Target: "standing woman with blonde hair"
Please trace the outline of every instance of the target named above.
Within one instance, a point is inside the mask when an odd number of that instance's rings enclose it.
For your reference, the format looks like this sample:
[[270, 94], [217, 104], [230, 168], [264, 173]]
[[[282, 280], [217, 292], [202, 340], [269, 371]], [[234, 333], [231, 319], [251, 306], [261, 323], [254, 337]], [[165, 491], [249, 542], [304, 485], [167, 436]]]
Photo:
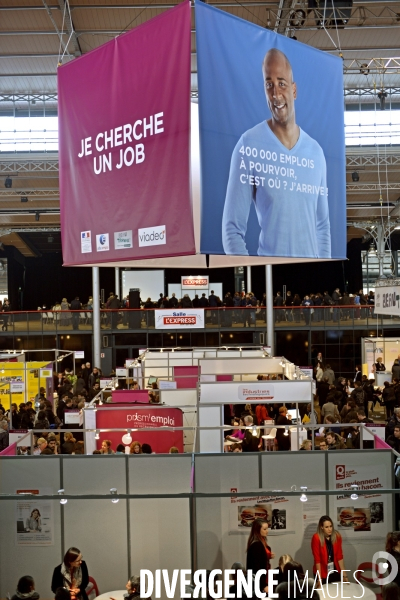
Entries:
[[270, 568], [270, 560], [274, 558], [275, 556], [267, 542], [268, 528], [268, 521], [257, 519], [253, 522], [247, 545], [246, 571], [251, 570], [254, 577], [258, 571], [264, 569], [266, 570], [266, 574], [261, 576], [259, 580], [259, 586], [261, 593], [268, 592], [268, 571]]
[[340, 581], [341, 577], [341, 571], [343, 571], [343, 581], [348, 582], [347, 574], [345, 570], [342, 546], [342, 538], [339, 532], [335, 530], [332, 519], [327, 515], [321, 517], [318, 523], [317, 531], [313, 536], [311, 542], [311, 547], [314, 559], [313, 571], [315, 575], [318, 572], [323, 584], [326, 583], [328, 575], [331, 571], [338, 571], [329, 575], [329, 583]]

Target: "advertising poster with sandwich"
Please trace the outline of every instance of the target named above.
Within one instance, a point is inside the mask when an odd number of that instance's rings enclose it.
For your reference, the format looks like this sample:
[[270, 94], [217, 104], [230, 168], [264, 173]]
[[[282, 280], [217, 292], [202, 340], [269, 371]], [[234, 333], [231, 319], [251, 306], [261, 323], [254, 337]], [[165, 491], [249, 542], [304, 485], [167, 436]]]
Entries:
[[[335, 522], [335, 526], [344, 538], [377, 537], [385, 536], [391, 525], [391, 518], [386, 495], [380, 494], [379, 490], [391, 487], [388, 483], [385, 470], [373, 465], [367, 466], [356, 466], [345, 464], [336, 464], [334, 471], [334, 488], [338, 491], [338, 495], [331, 497], [331, 515]], [[371, 491], [367, 494], [358, 494], [359, 491]]]

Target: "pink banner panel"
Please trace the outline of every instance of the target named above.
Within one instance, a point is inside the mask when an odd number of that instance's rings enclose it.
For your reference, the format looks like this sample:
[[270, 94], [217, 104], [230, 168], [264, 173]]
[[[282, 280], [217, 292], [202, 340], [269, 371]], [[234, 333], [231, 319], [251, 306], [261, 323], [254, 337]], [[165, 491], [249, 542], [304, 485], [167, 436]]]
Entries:
[[374, 435], [375, 449], [391, 449], [391, 446], [390, 446], [383, 440], [376, 435]]
[[195, 248], [190, 189], [190, 97], [191, 25], [190, 2], [185, 2], [58, 69], [60, 202], [63, 258], [65, 265], [78, 265], [195, 254]]
[[[113, 409], [111, 405], [105, 405], [96, 411], [96, 428], [102, 429], [125, 428], [132, 428], [131, 436], [133, 441], [138, 441], [142, 444], [149, 443], [154, 453], [168, 453], [170, 448], [176, 446], [181, 454], [184, 450], [184, 432], [181, 430], [176, 431], [162, 429], [165, 427], [183, 427], [183, 414], [181, 410], [176, 408], [171, 408], [165, 409], [152, 406], [147, 409], [137, 409], [127, 406], [125, 410], [119, 409]], [[97, 448], [101, 449], [102, 440], [106, 439], [111, 440], [114, 452], [119, 444], [123, 443], [122, 439], [124, 432], [121, 431], [117, 432], [100, 432], [100, 438], [97, 442]], [[160, 431], [139, 431], [147, 427], [152, 428], [160, 428]]]
[[0, 452], [0, 456], [15, 456], [17, 453], [17, 444], [16, 442], [10, 445], [2, 451]]
[[174, 366], [174, 380], [176, 380], [178, 389], [194, 389], [196, 388], [199, 376], [199, 366]]

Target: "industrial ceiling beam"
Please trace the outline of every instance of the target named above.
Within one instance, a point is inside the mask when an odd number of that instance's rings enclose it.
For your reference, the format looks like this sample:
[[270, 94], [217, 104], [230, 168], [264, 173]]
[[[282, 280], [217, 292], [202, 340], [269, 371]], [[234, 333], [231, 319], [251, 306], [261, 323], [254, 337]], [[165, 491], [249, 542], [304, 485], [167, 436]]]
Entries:
[[69, 3], [64, 0], [58, 0], [58, 4], [60, 9], [65, 17], [64, 22], [68, 32], [69, 36], [69, 42], [73, 48], [73, 53], [75, 57], [81, 56], [82, 54], [81, 48], [75, 31], [70, 10]]

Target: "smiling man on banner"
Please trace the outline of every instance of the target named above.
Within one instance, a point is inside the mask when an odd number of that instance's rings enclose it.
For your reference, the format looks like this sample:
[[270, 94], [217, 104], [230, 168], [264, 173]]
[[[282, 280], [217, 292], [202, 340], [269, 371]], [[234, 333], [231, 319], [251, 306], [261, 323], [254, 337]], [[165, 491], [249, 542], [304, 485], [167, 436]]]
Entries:
[[253, 201], [260, 227], [258, 256], [283, 256], [321, 258], [331, 258], [331, 243], [325, 156], [319, 144], [300, 128], [295, 121], [295, 103], [297, 92], [290, 63], [285, 54], [276, 48], [272, 48], [266, 53], [263, 63], [263, 71], [266, 96], [271, 118], [260, 123], [242, 135], [233, 151], [222, 222], [223, 247], [226, 254], [239, 255], [248, 255], [245, 238], [251, 205]]

